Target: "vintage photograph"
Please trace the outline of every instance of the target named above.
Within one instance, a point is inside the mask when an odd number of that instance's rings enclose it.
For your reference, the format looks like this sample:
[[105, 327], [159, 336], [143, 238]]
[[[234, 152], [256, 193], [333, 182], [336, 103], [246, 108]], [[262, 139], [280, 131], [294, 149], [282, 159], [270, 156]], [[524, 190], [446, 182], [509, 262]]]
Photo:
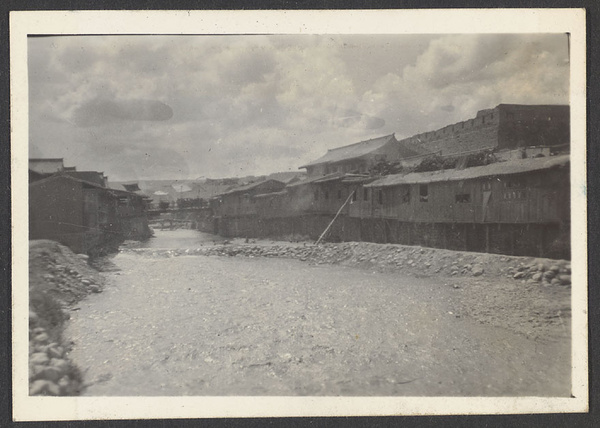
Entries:
[[28, 341], [27, 396], [88, 397], [550, 397], [573, 398], [573, 289], [585, 291], [585, 278], [578, 284], [572, 264], [573, 244], [572, 201], [582, 197], [573, 193], [572, 154], [586, 145], [572, 138], [572, 35], [566, 32], [285, 33], [275, 31], [243, 34], [84, 34], [26, 34], [27, 123]]

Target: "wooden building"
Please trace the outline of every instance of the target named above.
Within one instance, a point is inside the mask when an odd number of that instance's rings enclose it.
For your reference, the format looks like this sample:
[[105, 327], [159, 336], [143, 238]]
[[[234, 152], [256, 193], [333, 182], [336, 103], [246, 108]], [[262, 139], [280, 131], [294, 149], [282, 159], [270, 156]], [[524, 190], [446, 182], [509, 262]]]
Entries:
[[261, 181], [237, 187], [222, 194], [214, 198], [213, 208], [216, 216], [223, 217], [231, 217], [252, 215], [256, 215], [257, 211], [256, 206], [256, 200], [252, 197], [259, 194], [282, 191], [285, 187], [285, 183], [277, 180], [269, 180]]
[[313, 177], [327, 175], [333, 173], [368, 173], [370, 169], [378, 163], [383, 161], [392, 162], [397, 162], [404, 158], [408, 158], [427, 153], [417, 145], [409, 145], [398, 141], [393, 134], [360, 142], [329, 150], [325, 155], [318, 159], [302, 166], [299, 168], [305, 168], [309, 177]]
[[143, 196], [123, 190], [109, 188], [98, 183], [103, 181], [98, 173], [88, 175], [98, 178], [95, 183], [74, 177], [70, 172], [63, 172], [31, 182], [29, 186], [29, 239], [48, 239], [57, 241], [79, 253], [93, 253], [105, 247], [112, 247], [124, 239], [144, 239], [151, 235], [146, 214], [146, 203]]
[[569, 258], [570, 215], [569, 154], [554, 157], [525, 159], [457, 170], [448, 170], [387, 176], [364, 186], [363, 193], [369, 200], [370, 208], [359, 217], [368, 218], [379, 224], [378, 230], [382, 236], [368, 239], [454, 249], [505, 253], [519, 255], [549, 255], [565, 258]]
[[[211, 231], [229, 236], [276, 237], [294, 233], [315, 239], [338, 213], [329, 240], [392, 243], [484, 252], [564, 258], [570, 258], [570, 106], [502, 104], [492, 109], [480, 110], [474, 118], [398, 141], [393, 134], [330, 150], [322, 157], [301, 167], [307, 169], [307, 178], [287, 185], [259, 191], [238, 188], [223, 195], [215, 206], [216, 226]], [[378, 168], [397, 161], [401, 174], [389, 174], [393, 169], [383, 171]]]
[[71, 248], [75, 253], [87, 253], [93, 249], [113, 241], [120, 233], [116, 209], [116, 198], [102, 186], [66, 175], [56, 174], [29, 184], [29, 239], [48, 239], [56, 241]]

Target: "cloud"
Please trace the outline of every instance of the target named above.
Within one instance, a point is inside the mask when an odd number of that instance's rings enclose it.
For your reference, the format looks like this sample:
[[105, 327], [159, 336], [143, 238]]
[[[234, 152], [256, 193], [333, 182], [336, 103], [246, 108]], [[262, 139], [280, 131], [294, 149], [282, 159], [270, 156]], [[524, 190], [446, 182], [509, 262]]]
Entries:
[[413, 64], [407, 66], [400, 72], [383, 75], [362, 95], [361, 110], [375, 117], [383, 117], [387, 123], [395, 123], [398, 134], [406, 136], [429, 130], [472, 117], [479, 110], [493, 107], [501, 103], [542, 104], [568, 104], [569, 73], [567, 39], [565, 35], [454, 35], [439, 37], [431, 41], [428, 46], [417, 58]]
[[66, 162], [79, 168], [104, 170], [113, 179], [185, 175], [221, 177], [242, 174], [263, 174], [279, 170], [296, 170], [298, 166], [323, 155], [328, 149], [391, 133], [403, 137], [473, 117], [477, 111], [503, 103], [568, 103], [569, 66], [566, 35], [526, 35], [385, 35], [175, 36], [102, 36], [30, 38], [29, 42], [30, 147], [37, 156], [64, 157]]
[[98, 126], [110, 124], [122, 121], [164, 121], [169, 119], [174, 115], [171, 107], [157, 100], [109, 100], [96, 98], [77, 107], [73, 114], [72, 120], [76, 125], [81, 127]]
[[342, 112], [338, 115], [333, 117], [333, 121], [335, 125], [344, 128], [356, 128], [366, 130], [374, 130], [382, 127], [386, 124], [384, 119], [367, 115], [354, 110], [349, 109]]

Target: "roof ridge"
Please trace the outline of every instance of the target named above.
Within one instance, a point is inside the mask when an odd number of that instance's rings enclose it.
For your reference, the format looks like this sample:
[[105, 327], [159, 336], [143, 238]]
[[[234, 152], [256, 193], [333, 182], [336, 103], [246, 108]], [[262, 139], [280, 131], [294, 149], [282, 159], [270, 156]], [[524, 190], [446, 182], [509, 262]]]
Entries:
[[379, 137], [372, 138], [370, 139], [361, 141], [343, 146], [338, 147], [330, 149], [328, 149], [328, 153], [329, 152], [350, 147], [361, 144], [369, 142], [376, 140], [388, 138], [392, 137], [396, 134], [393, 133], [392, 134], [386, 135]]
[[105, 187], [95, 183], [75, 177], [67, 173], [60, 171], [49, 176], [39, 180], [34, 181], [29, 185], [36, 185], [44, 183], [54, 179], [63, 178], [74, 181], [93, 186], [101, 189], [112, 190], [108, 187]]

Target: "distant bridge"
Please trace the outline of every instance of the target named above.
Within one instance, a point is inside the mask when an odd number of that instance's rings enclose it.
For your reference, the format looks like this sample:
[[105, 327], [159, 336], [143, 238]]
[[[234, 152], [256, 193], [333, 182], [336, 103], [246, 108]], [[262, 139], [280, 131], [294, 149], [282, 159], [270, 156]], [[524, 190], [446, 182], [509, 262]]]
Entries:
[[151, 226], [158, 227], [162, 230], [168, 229], [171, 230], [181, 228], [193, 228], [197, 220], [198, 214], [203, 211], [207, 211], [207, 207], [186, 207], [182, 208], [170, 208], [162, 209], [158, 208], [146, 210], [151, 224]]

